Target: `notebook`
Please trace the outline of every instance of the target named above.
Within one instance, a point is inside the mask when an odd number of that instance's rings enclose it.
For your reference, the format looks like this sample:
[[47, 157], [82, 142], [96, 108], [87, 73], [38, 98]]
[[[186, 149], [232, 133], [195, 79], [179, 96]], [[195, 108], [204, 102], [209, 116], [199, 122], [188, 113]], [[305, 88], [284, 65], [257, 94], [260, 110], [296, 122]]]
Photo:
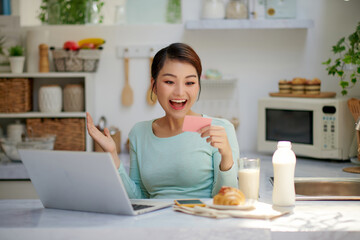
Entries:
[[23, 149], [18, 151], [31, 180], [42, 203], [45, 208], [50, 208], [104, 213], [126, 215], [136, 215], [163, 208], [170, 206], [173, 202], [160, 202], [146, 199], [130, 200], [117, 170], [114, 164], [110, 153], [90, 152], [64, 151], [34, 150]]

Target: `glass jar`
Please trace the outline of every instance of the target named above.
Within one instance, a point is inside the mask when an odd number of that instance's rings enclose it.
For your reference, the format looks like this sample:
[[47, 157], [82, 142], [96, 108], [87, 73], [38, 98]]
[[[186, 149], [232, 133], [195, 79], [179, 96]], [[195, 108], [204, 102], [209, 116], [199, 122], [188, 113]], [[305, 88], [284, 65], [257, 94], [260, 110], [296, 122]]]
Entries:
[[97, 24], [101, 22], [100, 15], [100, 10], [97, 2], [91, 0], [87, 2], [85, 17], [85, 22], [88, 24]]
[[230, 0], [227, 5], [226, 10], [226, 18], [229, 19], [247, 19], [248, 17], [248, 1], [246, 0]]
[[181, 5], [181, 1], [179, 0], [168, 0], [167, 4], [166, 21], [166, 22], [171, 23], [181, 23], [182, 19]]
[[47, 6], [47, 21], [49, 25], [54, 25], [61, 24], [60, 13], [60, 6], [57, 0], [49, 0]]
[[202, 14], [202, 18], [205, 19], [221, 19], [225, 18], [225, 9], [224, 2], [221, 0], [204, 0], [203, 5]]
[[115, 16], [114, 23], [117, 24], [125, 24], [126, 22], [126, 0], [120, 0], [117, 3], [116, 7], [115, 5]]

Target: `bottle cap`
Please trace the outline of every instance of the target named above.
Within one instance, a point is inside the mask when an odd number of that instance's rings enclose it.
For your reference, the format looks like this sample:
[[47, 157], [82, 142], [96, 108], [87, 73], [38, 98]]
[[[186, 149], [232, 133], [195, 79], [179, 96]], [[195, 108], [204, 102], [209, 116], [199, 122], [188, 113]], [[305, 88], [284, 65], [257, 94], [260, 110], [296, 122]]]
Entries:
[[291, 146], [292, 146], [290, 141], [279, 141], [277, 145], [278, 149], [280, 147], [284, 148], [283, 147], [291, 148]]

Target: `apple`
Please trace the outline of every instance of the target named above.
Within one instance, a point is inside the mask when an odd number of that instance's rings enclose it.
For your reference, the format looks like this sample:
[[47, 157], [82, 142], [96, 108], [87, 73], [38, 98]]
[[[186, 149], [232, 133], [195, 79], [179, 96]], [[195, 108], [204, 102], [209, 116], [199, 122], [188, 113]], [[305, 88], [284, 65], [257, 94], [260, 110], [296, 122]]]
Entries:
[[81, 45], [80, 48], [83, 49], [94, 49], [95, 48], [95, 44], [91, 43], [85, 43]]
[[63, 46], [63, 49], [69, 50], [73, 50], [75, 51], [79, 49], [78, 43], [75, 41], [66, 41]]

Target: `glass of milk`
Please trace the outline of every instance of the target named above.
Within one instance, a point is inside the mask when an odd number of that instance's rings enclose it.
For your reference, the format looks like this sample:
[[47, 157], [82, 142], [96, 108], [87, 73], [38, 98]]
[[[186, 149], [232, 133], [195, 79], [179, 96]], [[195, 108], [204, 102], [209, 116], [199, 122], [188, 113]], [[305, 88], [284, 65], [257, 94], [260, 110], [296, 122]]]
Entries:
[[258, 200], [259, 193], [260, 171], [260, 159], [258, 158], [241, 158], [239, 159], [239, 163], [238, 180], [239, 190], [243, 192], [246, 198], [247, 199]]

